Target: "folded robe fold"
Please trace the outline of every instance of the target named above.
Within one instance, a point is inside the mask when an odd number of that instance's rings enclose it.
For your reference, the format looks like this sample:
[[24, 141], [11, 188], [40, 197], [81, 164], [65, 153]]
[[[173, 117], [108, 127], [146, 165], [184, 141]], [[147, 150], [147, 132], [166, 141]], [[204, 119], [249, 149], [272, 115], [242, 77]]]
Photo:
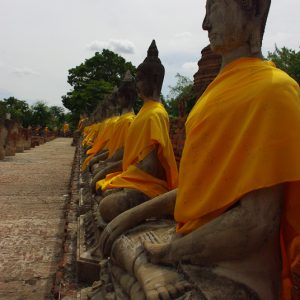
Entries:
[[82, 166], [82, 171], [83, 171], [87, 168], [88, 164], [92, 158], [102, 150], [104, 149], [109, 140], [113, 138], [113, 134], [114, 126], [119, 117], [118, 116], [114, 116], [102, 122], [98, 129], [98, 132], [93, 145], [92, 148], [87, 151], [88, 156], [85, 160]]
[[[177, 186], [177, 180], [178, 172], [171, 142], [169, 136], [169, 119], [166, 111], [161, 103], [154, 101], [147, 101], [143, 106], [137, 115], [129, 128], [124, 148], [124, 155], [122, 167], [123, 171], [107, 175], [105, 179], [101, 180], [96, 183], [96, 188], [104, 190], [112, 188], [129, 188], [136, 189], [142, 192], [152, 198], [162, 193], [169, 191]], [[164, 169], [166, 176], [166, 180], [159, 179], [137, 168], [136, 164], [144, 159], [156, 145], [158, 146], [158, 158]]]
[[191, 112], [186, 122], [186, 140], [180, 165], [179, 184], [175, 210], [175, 218], [177, 222], [177, 232], [185, 234], [190, 232], [220, 215], [248, 192], [282, 183], [287, 183], [281, 229], [281, 245], [284, 264], [283, 269], [283, 299], [290, 299], [291, 273], [290, 269], [300, 262], [300, 116], [300, 96], [298, 84], [285, 73], [275, 67], [272, 63], [258, 59], [244, 58], [233, 62], [225, 67], [200, 98]]
[[108, 158], [109, 158], [119, 149], [123, 147], [124, 147], [126, 137], [130, 126], [136, 115], [132, 112], [128, 112], [120, 116], [116, 122], [113, 129], [113, 138], [110, 139], [107, 144], [107, 148], [109, 152]]

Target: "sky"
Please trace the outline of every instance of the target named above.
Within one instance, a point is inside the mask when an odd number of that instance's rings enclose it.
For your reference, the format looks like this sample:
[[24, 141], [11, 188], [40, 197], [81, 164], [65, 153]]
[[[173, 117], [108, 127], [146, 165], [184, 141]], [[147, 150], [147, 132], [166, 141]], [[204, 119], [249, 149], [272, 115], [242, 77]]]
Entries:
[[[71, 89], [67, 82], [68, 70], [82, 63], [86, 59], [92, 57], [96, 51], [101, 52], [103, 48], [107, 48], [119, 54], [137, 66], [143, 61], [152, 39], [156, 40], [160, 58], [166, 69], [163, 91], [164, 96], [168, 94], [169, 87], [176, 84], [175, 74], [179, 73], [192, 79], [194, 74], [197, 70], [197, 62], [201, 56], [201, 51], [208, 43], [207, 32], [203, 31], [201, 26], [205, 11], [205, 1], [195, 0], [54, 0], [0, 0], [0, 99], [12, 96], [32, 104], [38, 101], [44, 101], [50, 106], [55, 105], [62, 106], [61, 97]], [[299, 51], [300, 41], [300, 10], [299, 0], [273, 0], [268, 20], [263, 46], [263, 54], [267, 55], [267, 51], [274, 51], [276, 42], [278, 47], [286, 47]]]

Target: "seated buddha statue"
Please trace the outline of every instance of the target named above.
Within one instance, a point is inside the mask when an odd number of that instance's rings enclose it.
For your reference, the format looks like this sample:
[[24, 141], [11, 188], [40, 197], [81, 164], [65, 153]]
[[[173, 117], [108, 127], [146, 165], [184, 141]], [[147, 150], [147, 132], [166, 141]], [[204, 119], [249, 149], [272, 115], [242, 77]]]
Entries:
[[[272, 63], [264, 60], [261, 51], [262, 40], [271, 1], [241, 1], [231, 0], [223, 1], [207, 0], [203, 29], [207, 30], [212, 50], [222, 56], [222, 66], [219, 74], [202, 95], [188, 116], [186, 123], [186, 139], [180, 164], [178, 188], [149, 200], [118, 215], [106, 226], [100, 238], [100, 246], [103, 256], [111, 258], [111, 274], [129, 299], [199, 299], [292, 299], [292, 295], [299, 297], [296, 280], [299, 276], [300, 250], [300, 205], [300, 163], [299, 159], [300, 147], [298, 134], [300, 130], [300, 91], [296, 82]], [[138, 296], [136, 292], [136, 283], [140, 287]]]
[[158, 56], [158, 51], [154, 40], [148, 50], [148, 55], [142, 64], [137, 68], [136, 85], [137, 93], [144, 103], [137, 115], [132, 122], [128, 130], [124, 145], [124, 154], [120, 166], [120, 171], [108, 174], [105, 178], [98, 181], [95, 186], [98, 195], [96, 198], [99, 206], [96, 206], [94, 216], [96, 221], [94, 223], [87, 218], [86, 224], [90, 228], [95, 228], [95, 223], [97, 224], [99, 231], [95, 238], [93, 233], [89, 233], [89, 228], [86, 232], [86, 236], [92, 236], [95, 252], [99, 248], [99, 237], [105, 224], [124, 211], [148, 200], [156, 196], [171, 190], [177, 186], [177, 167], [171, 142], [169, 136], [169, 120], [168, 115], [160, 100], [160, 96], [164, 75], [164, 68]]
[[107, 151], [108, 149], [107, 157], [104, 161], [101, 156], [96, 156], [90, 161], [89, 166], [92, 172], [97, 175], [94, 176], [92, 186], [95, 186], [96, 182], [105, 177], [106, 173], [107, 174], [112, 172], [109, 170], [114, 170], [112, 166], [121, 164], [123, 157], [125, 140], [130, 126], [135, 117], [133, 106], [135, 102], [136, 97], [135, 81], [129, 70], [127, 71], [124, 78], [121, 83], [116, 96], [118, 105], [120, 106], [121, 114], [116, 122], [113, 127], [112, 134], [107, 144]]

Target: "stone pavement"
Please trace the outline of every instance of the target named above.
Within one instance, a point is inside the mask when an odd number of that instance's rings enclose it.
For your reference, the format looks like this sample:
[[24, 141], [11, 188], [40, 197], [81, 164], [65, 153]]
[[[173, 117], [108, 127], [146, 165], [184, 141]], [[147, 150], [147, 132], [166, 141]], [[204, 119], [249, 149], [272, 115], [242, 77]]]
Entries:
[[54, 275], [58, 268], [58, 263], [62, 254], [62, 246], [64, 234], [64, 220], [66, 197], [69, 191], [69, 181], [75, 148], [70, 146], [71, 138], [58, 138], [50, 142], [30, 150], [18, 154], [14, 157], [6, 157], [4, 161], [0, 161], [0, 299], [7, 300], [15, 299], [32, 300], [52, 299], [51, 290], [53, 283]]

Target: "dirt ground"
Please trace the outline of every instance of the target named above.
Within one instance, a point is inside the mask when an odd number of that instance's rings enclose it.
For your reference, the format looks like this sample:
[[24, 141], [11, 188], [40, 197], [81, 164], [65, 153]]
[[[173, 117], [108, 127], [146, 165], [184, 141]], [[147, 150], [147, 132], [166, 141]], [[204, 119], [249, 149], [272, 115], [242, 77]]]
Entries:
[[15, 299], [32, 300], [52, 299], [51, 292], [53, 277], [58, 267], [58, 262], [61, 257], [64, 227], [64, 217], [66, 200], [75, 148], [70, 146], [71, 138], [58, 138], [52, 141], [11, 157], [6, 157], [4, 161], [0, 161], [0, 299], [7, 300]]

